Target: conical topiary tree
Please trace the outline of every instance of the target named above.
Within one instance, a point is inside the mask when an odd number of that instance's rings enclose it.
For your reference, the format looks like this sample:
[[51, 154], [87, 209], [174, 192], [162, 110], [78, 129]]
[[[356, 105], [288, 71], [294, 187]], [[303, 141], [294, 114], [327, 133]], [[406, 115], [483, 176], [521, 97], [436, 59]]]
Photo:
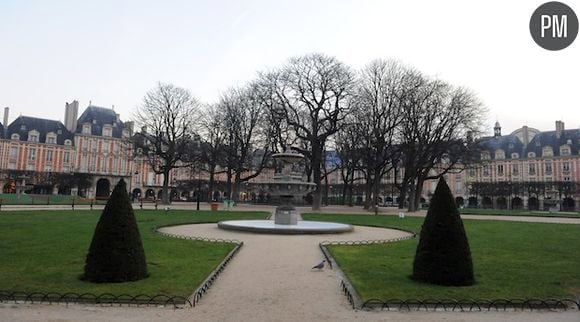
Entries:
[[474, 285], [473, 265], [466, 233], [452, 194], [445, 180], [442, 177], [439, 181], [432, 199], [421, 231], [419, 244], [417, 248], [413, 266], [413, 273], [412, 278], [416, 280], [440, 285], [459, 286]]
[[148, 277], [145, 256], [140, 235], [137, 224], [129, 198], [124, 180], [120, 180], [114, 189], [105, 207], [96, 227], [89, 251], [86, 258], [83, 280], [97, 283], [135, 281]]

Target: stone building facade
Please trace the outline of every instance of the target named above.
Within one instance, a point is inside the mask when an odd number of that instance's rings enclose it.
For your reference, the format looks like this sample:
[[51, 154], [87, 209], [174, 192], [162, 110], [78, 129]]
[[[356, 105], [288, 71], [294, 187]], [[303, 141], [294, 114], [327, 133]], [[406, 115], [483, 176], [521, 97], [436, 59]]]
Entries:
[[[98, 107], [91, 104], [78, 116], [79, 103], [74, 101], [65, 105], [64, 124], [58, 121], [25, 116], [20, 116], [8, 123], [9, 109], [5, 109], [4, 122], [0, 124], [0, 182], [4, 193], [65, 194], [94, 199], [107, 198], [114, 185], [122, 178], [128, 182], [128, 187], [134, 199], [142, 198], [152, 200], [160, 198], [163, 180], [162, 176], [154, 173], [146, 158], [136, 153], [133, 142], [134, 126], [132, 122], [123, 122], [113, 108]], [[568, 184], [580, 184], [580, 129], [566, 129], [563, 121], [557, 121], [553, 131], [542, 131], [526, 126], [502, 136], [500, 123], [496, 123], [493, 136], [480, 138], [478, 142], [481, 150], [480, 163], [464, 171], [445, 175], [451, 189], [460, 204], [465, 206], [534, 209], [580, 209], [580, 189], [567, 189]], [[199, 188], [205, 196], [211, 194], [207, 189], [208, 174], [186, 167], [174, 169], [169, 180], [172, 199], [190, 200]], [[382, 183], [381, 200], [396, 203], [397, 193], [394, 184], [402, 179], [405, 170], [399, 169], [385, 175]], [[241, 187], [241, 200], [250, 200], [250, 194], [258, 194], [263, 183], [271, 179], [273, 171], [267, 168], [261, 175], [252, 179]], [[330, 173], [325, 181], [330, 196], [341, 194], [341, 182], [339, 170]], [[426, 182], [423, 191], [426, 202], [435, 189], [436, 181]], [[224, 173], [216, 175], [216, 190], [225, 190], [222, 186], [226, 179]], [[141, 129], [141, 134], [146, 133], [146, 129]], [[486, 192], [485, 187], [492, 189]]]

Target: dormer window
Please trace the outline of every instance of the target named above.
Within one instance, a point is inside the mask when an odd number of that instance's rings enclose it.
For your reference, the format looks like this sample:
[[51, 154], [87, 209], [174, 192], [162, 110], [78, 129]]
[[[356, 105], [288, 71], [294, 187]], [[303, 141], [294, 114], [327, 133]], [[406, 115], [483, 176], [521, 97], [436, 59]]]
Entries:
[[130, 135], [129, 130], [125, 129], [123, 129], [122, 134], [123, 138], [128, 138]]
[[11, 139], [14, 140], [20, 140], [20, 138], [19, 134], [15, 133], [14, 132], [11, 136]]
[[563, 156], [567, 156], [571, 155], [571, 151], [569, 146], [567, 145], [565, 145], [560, 147], [560, 155]]
[[82, 133], [85, 134], [91, 134], [91, 125], [89, 124], [83, 124]]
[[505, 159], [505, 153], [504, 151], [500, 149], [501, 150], [496, 150], [495, 153], [495, 159]]
[[71, 140], [67, 139], [64, 141], [64, 145], [71, 146], [69, 145], [73, 145], [72, 144]]
[[486, 151], [483, 151], [481, 154], [481, 159], [484, 160], [489, 160], [490, 158], [490, 152]]
[[519, 154], [517, 153], [512, 153], [511, 156], [512, 159], [518, 159], [519, 158]]
[[542, 156], [545, 157], [549, 157], [553, 156], [553, 151], [552, 147], [548, 146], [547, 146], [542, 149]]
[[528, 158], [535, 158], [536, 156], [535, 152], [529, 152], [528, 154]]
[[112, 135], [112, 128], [109, 126], [105, 126], [103, 129], [102, 135], [107, 137], [111, 137]]
[[39, 132], [33, 130], [28, 133], [28, 141], [31, 142], [39, 142]]
[[56, 139], [57, 139], [56, 135], [52, 132], [50, 133], [48, 133], [46, 137], [46, 143], [51, 144], [56, 144]]

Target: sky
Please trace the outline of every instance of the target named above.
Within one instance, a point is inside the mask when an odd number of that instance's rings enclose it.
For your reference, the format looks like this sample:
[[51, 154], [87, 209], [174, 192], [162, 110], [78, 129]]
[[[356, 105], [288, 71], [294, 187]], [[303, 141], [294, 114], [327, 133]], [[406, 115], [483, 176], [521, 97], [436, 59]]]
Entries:
[[[9, 123], [21, 114], [64, 121], [65, 102], [80, 101], [79, 115], [90, 104], [114, 108], [124, 121], [129, 121], [146, 92], [163, 82], [186, 88], [203, 103], [217, 102], [222, 92], [231, 87], [241, 86], [256, 77], [257, 72], [281, 66], [291, 57], [317, 52], [334, 56], [357, 71], [376, 58], [397, 59], [429, 75], [473, 90], [488, 109], [486, 123], [489, 135], [496, 120], [500, 122], [504, 134], [526, 125], [542, 130], [554, 130], [556, 120], [563, 120], [568, 128], [580, 128], [580, 37], [566, 49], [554, 52], [543, 49], [536, 45], [529, 33], [529, 21], [533, 11], [545, 1], [376, 1], [365, 0], [221, 1], [124, 1], [120, 0], [78, 1], [48, 1], [2, 0], [0, 4], [0, 107], [10, 107]], [[580, 15], [580, 0], [563, 0]]]

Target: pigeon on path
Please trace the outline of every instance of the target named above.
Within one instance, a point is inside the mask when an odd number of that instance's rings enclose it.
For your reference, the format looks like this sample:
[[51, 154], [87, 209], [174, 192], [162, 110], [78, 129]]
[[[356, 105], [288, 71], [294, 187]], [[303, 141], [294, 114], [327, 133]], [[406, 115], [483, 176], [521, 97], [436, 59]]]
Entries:
[[316, 269], [320, 270], [324, 268], [326, 260], [323, 260], [323, 261], [316, 265], [317, 266], [312, 267], [312, 269]]

